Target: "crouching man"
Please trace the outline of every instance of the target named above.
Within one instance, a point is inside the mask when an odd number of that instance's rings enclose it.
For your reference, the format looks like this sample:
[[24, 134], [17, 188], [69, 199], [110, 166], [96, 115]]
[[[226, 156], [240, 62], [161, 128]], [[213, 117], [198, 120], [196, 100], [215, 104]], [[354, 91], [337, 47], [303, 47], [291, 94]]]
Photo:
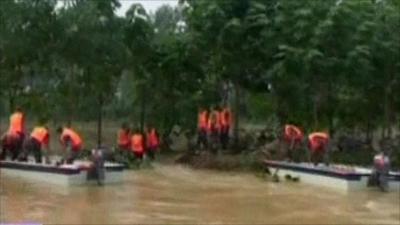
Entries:
[[33, 154], [35, 158], [35, 162], [38, 163], [42, 163], [42, 153], [44, 153], [47, 165], [48, 164], [50, 164], [49, 155], [49, 139], [50, 137], [48, 128], [45, 126], [36, 126], [31, 133], [29, 138], [25, 141], [24, 146], [24, 150], [20, 156], [20, 160], [23, 161], [27, 161], [28, 156], [29, 154]]
[[66, 162], [68, 164], [72, 164], [74, 160], [78, 157], [82, 149], [82, 146], [83, 142], [79, 134], [70, 128], [66, 127], [62, 128], [61, 127], [57, 129], [57, 133], [60, 134], [60, 142], [63, 148], [63, 158], [60, 163], [62, 164]]
[[285, 150], [287, 159], [292, 162], [295, 161], [301, 161], [297, 158], [299, 157], [299, 152], [301, 149], [303, 141], [304, 135], [300, 128], [294, 125], [287, 124], [284, 128], [283, 139], [282, 146]]
[[309, 159], [316, 167], [320, 162], [325, 162], [326, 165], [329, 165], [330, 140], [328, 133], [324, 132], [313, 132], [315, 133], [311, 133], [308, 137], [309, 158]]

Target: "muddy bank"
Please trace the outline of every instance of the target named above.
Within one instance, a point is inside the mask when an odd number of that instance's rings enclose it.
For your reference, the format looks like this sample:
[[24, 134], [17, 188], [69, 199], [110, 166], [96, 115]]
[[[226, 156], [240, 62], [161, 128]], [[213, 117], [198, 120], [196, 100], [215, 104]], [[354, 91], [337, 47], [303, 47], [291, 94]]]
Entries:
[[[208, 169], [226, 171], [238, 171], [261, 172], [264, 168], [262, 163], [266, 158], [265, 154], [261, 151], [254, 151], [234, 155], [227, 153], [214, 154], [209, 152], [202, 152], [197, 154], [185, 152], [186, 153], [175, 154], [175, 156], [171, 156], [166, 157], [164, 156], [162, 161], [168, 161], [169, 165], [173, 163], [187, 165], [196, 169]], [[363, 155], [366, 153], [355, 153], [351, 156], [348, 156], [342, 153], [336, 153], [331, 155], [331, 162], [340, 164], [344, 164], [354, 166], [368, 167], [371, 166], [372, 154], [362, 157], [359, 155]], [[399, 167], [396, 163], [392, 163], [391, 168], [392, 170], [399, 171]], [[358, 160], [351, 160], [357, 156], [359, 157]]]
[[262, 162], [266, 157], [262, 157], [262, 153], [258, 152], [244, 153], [234, 155], [221, 153], [215, 154], [208, 152], [201, 152], [199, 153], [182, 153], [176, 156], [174, 162], [178, 164], [188, 165], [189, 166], [196, 169], [211, 169], [225, 171], [260, 171], [263, 169]]

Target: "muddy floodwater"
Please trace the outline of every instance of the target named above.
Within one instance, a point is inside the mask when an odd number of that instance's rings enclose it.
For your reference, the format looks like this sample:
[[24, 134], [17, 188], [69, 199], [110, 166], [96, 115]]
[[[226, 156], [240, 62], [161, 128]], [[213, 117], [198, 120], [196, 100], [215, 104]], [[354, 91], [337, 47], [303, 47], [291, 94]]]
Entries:
[[356, 192], [347, 194], [297, 183], [273, 183], [252, 174], [192, 170], [186, 167], [169, 165], [155, 165], [154, 169], [126, 172], [124, 184], [100, 187], [92, 186], [72, 187], [68, 188], [44, 184], [31, 183], [14, 178], [2, 175], [0, 188], [0, 222], [29, 222], [63, 224], [122, 224], [143, 223], [162, 224], [166, 223], [175, 224], [181, 223], [224, 224], [355, 224], [400, 224], [400, 192], [382, 193], [376, 191]]

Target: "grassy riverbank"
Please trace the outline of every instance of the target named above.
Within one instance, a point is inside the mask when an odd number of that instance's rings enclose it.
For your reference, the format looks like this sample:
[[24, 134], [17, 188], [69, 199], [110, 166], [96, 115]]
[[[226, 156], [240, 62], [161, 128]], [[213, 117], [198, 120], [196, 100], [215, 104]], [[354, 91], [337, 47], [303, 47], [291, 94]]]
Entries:
[[[208, 169], [226, 171], [240, 171], [259, 172], [263, 170], [263, 161], [266, 157], [260, 152], [252, 152], [232, 155], [230, 154], [214, 154], [207, 152], [202, 152], [197, 154], [191, 153], [183, 153], [175, 156], [175, 163], [184, 164], [196, 169]], [[351, 153], [343, 152], [336, 152], [331, 155], [330, 163], [343, 164], [353, 166], [357, 166], [368, 167], [372, 166], [373, 152], [355, 152]], [[392, 158], [392, 170], [399, 170], [399, 165], [398, 163], [400, 158]]]

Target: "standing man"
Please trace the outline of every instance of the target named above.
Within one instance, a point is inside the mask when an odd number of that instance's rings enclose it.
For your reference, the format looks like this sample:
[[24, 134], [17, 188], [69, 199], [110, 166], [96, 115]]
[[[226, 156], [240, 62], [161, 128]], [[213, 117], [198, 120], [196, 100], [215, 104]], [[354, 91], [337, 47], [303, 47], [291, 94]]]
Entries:
[[145, 151], [145, 142], [143, 134], [141, 133], [139, 129], [135, 129], [135, 130], [131, 138], [131, 150], [135, 157], [137, 159], [141, 162], [143, 158]]
[[64, 155], [62, 160], [61, 163], [67, 162], [65, 163], [70, 164], [74, 163], [73, 162], [78, 156], [82, 149], [83, 142], [82, 139], [79, 134], [72, 129], [71, 128], [63, 127], [65, 128], [60, 127], [57, 129], [57, 133], [60, 134], [60, 141], [63, 148]]
[[20, 107], [16, 107], [16, 109], [14, 113], [10, 116], [10, 124], [8, 133], [12, 136], [13, 136], [17, 137], [15, 139], [16, 143], [15, 144], [18, 151], [20, 151], [22, 150], [22, 146], [25, 136], [25, 116]]
[[389, 187], [388, 183], [388, 179], [390, 168], [390, 153], [392, 150], [394, 146], [392, 144], [390, 139], [384, 139], [380, 141], [380, 146], [379, 146], [381, 150], [374, 156], [373, 163], [373, 169], [368, 181], [368, 186], [378, 186], [381, 190], [382, 191], [387, 192]]
[[50, 136], [48, 128], [45, 126], [36, 126], [31, 133], [29, 138], [26, 140], [23, 153], [21, 156], [21, 160], [23, 161], [27, 161], [27, 158], [30, 153], [33, 153], [36, 163], [42, 163], [42, 150], [44, 154], [45, 152], [46, 163], [50, 163], [49, 156], [49, 142]]
[[208, 146], [207, 138], [208, 120], [208, 111], [204, 108], [199, 108], [198, 119], [198, 137], [197, 144], [198, 148], [202, 149], [206, 149]]
[[330, 139], [328, 133], [326, 132], [313, 132], [315, 133], [311, 133], [308, 137], [308, 146], [310, 150], [310, 161], [314, 163], [314, 165], [318, 165], [319, 162], [325, 161], [326, 164], [328, 164], [329, 144]]
[[224, 150], [226, 149], [229, 142], [229, 135], [231, 124], [231, 118], [232, 118], [230, 109], [226, 106], [220, 111], [219, 119], [220, 135], [220, 140], [222, 147]]
[[123, 123], [118, 133], [118, 147], [121, 152], [124, 152], [129, 150], [130, 148], [130, 130], [127, 123]]
[[390, 167], [390, 161], [389, 156], [387, 150], [382, 150], [382, 151], [374, 156], [374, 163], [373, 161], [374, 166], [370, 177], [368, 183], [369, 186], [377, 185], [381, 190], [385, 192], [388, 191], [388, 178]]
[[22, 147], [23, 141], [25, 137], [25, 117], [20, 107], [16, 107], [16, 109], [14, 113], [10, 116], [10, 123], [8, 131], [4, 134], [2, 135], [1, 140], [1, 146], [2, 150], [0, 156], [0, 160], [4, 160], [6, 157], [7, 153], [10, 153], [11, 155], [12, 160], [17, 160], [18, 156], [22, 150]]
[[131, 131], [127, 123], [125, 122], [124, 122], [118, 132], [117, 137], [117, 149], [115, 153], [115, 158], [118, 162], [126, 164], [129, 164], [129, 159], [131, 155], [130, 148], [131, 150]]
[[146, 146], [148, 156], [149, 156], [153, 161], [155, 157], [155, 153], [158, 151], [159, 145], [159, 136], [157, 131], [154, 127], [150, 126], [147, 130], [146, 141], [147, 141]]

